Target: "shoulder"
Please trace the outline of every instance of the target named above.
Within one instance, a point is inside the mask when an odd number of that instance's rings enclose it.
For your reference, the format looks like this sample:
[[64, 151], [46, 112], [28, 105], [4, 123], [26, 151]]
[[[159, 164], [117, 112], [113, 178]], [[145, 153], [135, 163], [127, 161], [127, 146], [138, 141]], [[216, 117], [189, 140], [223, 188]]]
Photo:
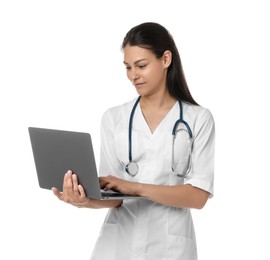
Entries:
[[208, 108], [184, 102], [183, 103], [183, 118], [190, 126], [194, 135], [195, 136], [206, 131], [207, 132], [211, 132], [212, 134], [215, 130], [215, 123], [214, 118], [211, 112]]
[[198, 105], [194, 105], [186, 102], [181, 102], [183, 103], [183, 107], [184, 121], [186, 117], [193, 121], [194, 123], [200, 121], [213, 121], [214, 123], [214, 118], [210, 110], [210, 109]]

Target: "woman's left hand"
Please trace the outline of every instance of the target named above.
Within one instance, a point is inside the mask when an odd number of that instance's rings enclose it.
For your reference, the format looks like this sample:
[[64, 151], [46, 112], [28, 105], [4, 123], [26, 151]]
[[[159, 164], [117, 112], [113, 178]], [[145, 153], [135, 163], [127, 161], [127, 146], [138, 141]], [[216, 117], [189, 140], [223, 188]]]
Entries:
[[139, 191], [141, 184], [136, 182], [130, 182], [110, 175], [106, 177], [99, 177], [100, 187], [105, 190], [111, 190], [119, 192], [130, 195], [139, 195]]
[[64, 177], [63, 184], [63, 191], [61, 192], [55, 187], [51, 188], [55, 196], [57, 196], [59, 200], [63, 201], [77, 207], [86, 207], [90, 204], [91, 200], [87, 197], [86, 196], [84, 189], [78, 182], [77, 175], [72, 173], [73, 172], [69, 170], [65, 175]]

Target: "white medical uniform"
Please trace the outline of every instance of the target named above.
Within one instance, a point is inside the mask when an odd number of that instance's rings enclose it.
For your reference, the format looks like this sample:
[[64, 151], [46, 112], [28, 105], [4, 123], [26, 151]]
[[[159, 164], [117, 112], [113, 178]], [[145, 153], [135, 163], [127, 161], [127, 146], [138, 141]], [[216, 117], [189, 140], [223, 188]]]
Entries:
[[[138, 163], [139, 171], [135, 177], [129, 176], [125, 171], [125, 165], [129, 162], [128, 155], [128, 127], [130, 115], [135, 100], [110, 109], [104, 113], [101, 128], [101, 143], [100, 176], [112, 175], [130, 181], [161, 185], [175, 185], [190, 184], [207, 191], [213, 196], [214, 150], [214, 139], [215, 131], [213, 117], [208, 109], [183, 102], [183, 118], [189, 125], [193, 133], [194, 139], [192, 157], [192, 168], [187, 178], [176, 177], [171, 171], [172, 158], [172, 131], [175, 121], [179, 119], [179, 106], [177, 101], [175, 104], [153, 133], [150, 130], [138, 105], [134, 114], [132, 132], [132, 159]], [[175, 208], [159, 204], [146, 199], [130, 199], [124, 201], [120, 207], [110, 209], [103, 225], [92, 255], [92, 260], [186, 260], [197, 260], [196, 240], [190, 208]], [[175, 162], [181, 166], [186, 164], [185, 149], [181, 145], [181, 140], [176, 139], [175, 148]]]

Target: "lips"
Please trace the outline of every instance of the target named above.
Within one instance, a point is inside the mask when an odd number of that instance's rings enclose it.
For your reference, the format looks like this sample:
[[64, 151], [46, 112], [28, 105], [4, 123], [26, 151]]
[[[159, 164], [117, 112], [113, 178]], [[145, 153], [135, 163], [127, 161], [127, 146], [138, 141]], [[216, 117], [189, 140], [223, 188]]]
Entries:
[[133, 85], [136, 87], [137, 88], [141, 88], [145, 83], [137, 83]]

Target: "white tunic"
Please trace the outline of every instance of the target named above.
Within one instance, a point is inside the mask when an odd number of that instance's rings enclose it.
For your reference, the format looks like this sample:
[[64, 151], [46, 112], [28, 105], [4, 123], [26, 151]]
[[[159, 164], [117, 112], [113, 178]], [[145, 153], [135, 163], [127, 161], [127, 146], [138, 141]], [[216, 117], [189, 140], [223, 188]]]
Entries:
[[[215, 131], [213, 117], [208, 109], [183, 102], [183, 118], [189, 125], [193, 133], [194, 139], [192, 157], [192, 168], [187, 178], [176, 177], [171, 171], [172, 158], [172, 131], [175, 121], [179, 119], [179, 106], [177, 102], [152, 134], [143, 116], [140, 106], [139, 104], [136, 109], [133, 120], [132, 135], [132, 152], [133, 160], [139, 164], [139, 173], [134, 177], [129, 176], [125, 171], [125, 165], [129, 162], [128, 153], [128, 126], [131, 110], [136, 100], [132, 101], [110, 109], [104, 113], [101, 126], [101, 143], [100, 176], [112, 175], [130, 181], [163, 185], [172, 185], [191, 184], [213, 194], [214, 154], [214, 141]], [[106, 259], [115, 260], [197, 260], [196, 239], [190, 209], [169, 207], [144, 199], [125, 200], [119, 208], [110, 209], [104, 223], [92, 255], [92, 260], [102, 260]], [[185, 153], [180, 143], [175, 143], [175, 161], [185, 165], [181, 155]]]

